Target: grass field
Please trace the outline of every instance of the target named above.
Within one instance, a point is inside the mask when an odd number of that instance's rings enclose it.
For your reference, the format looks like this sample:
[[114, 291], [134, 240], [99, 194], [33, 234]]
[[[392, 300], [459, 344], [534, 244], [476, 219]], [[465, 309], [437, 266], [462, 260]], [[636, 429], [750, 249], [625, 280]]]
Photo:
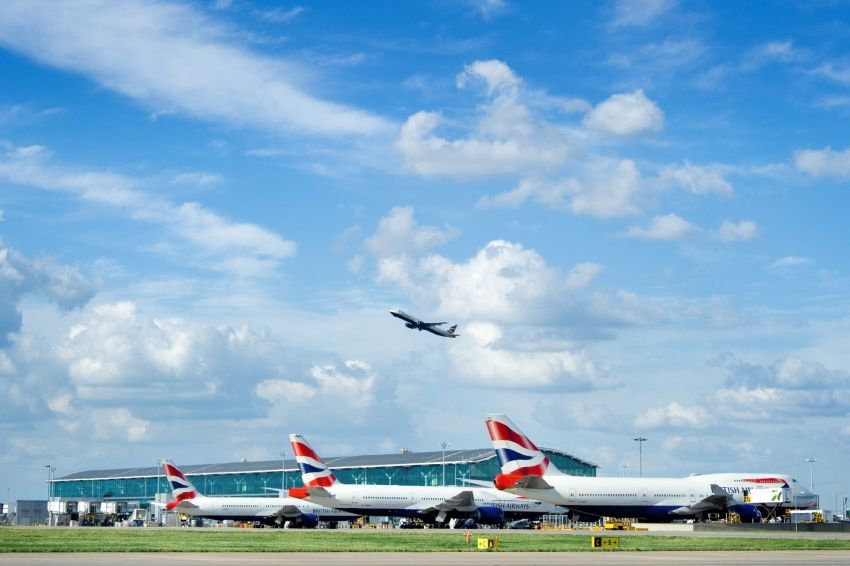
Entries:
[[[462, 532], [380, 531], [355, 532], [347, 531], [315, 531], [228, 529], [83, 528], [3, 527], [0, 531], [0, 552], [336, 552], [389, 552], [476, 551], [475, 543], [478, 536], [489, 536], [485, 533], [472, 533], [472, 544], [467, 544]], [[850, 550], [850, 539], [826, 539], [754, 538], [666, 536], [626, 536], [620, 538], [620, 551], [768, 551], [791, 550]], [[526, 551], [559, 552], [590, 551], [590, 534], [550, 533], [499, 533], [500, 551]]]

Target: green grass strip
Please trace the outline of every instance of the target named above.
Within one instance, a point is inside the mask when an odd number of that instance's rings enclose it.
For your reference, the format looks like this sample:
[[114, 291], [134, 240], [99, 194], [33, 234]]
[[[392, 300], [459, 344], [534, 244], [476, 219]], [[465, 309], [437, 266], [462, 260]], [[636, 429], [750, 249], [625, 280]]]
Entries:
[[[0, 552], [402, 552], [476, 552], [475, 544], [477, 537], [496, 536], [500, 539], [500, 551], [574, 552], [591, 550], [589, 533], [505, 533], [493, 534], [473, 532], [471, 545], [466, 543], [462, 532], [372, 531], [354, 532], [346, 530], [326, 531], [228, 529], [84, 528], [0, 527]], [[766, 538], [643, 535], [620, 537], [620, 551], [774, 551], [797, 550], [850, 550], [850, 539]]]

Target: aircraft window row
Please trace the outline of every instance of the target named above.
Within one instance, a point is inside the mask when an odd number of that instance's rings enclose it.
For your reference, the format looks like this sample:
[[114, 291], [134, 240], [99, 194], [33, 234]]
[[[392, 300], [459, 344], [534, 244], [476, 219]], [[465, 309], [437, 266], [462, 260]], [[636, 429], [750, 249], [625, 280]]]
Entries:
[[363, 496], [363, 499], [370, 499], [391, 500], [405, 500], [408, 498], [403, 497], [381, 496]]
[[686, 497], [686, 494], [654, 494], [655, 497]]
[[609, 494], [587, 493], [581, 493], [577, 495], [580, 497], [638, 497], [638, 494]]

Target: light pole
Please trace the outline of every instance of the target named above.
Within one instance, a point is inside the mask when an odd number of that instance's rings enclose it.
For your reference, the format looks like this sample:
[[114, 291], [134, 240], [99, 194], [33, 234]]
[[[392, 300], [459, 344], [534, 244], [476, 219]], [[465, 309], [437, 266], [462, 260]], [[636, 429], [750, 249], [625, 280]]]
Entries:
[[[810, 493], [814, 496], [813, 479], [813, 468], [814, 464], [817, 460], [816, 458], [815, 457], [806, 458], [806, 460], [810, 465]], [[819, 496], [816, 501], [817, 501], [816, 507], [820, 508], [819, 503]]]
[[647, 441], [647, 438], [638, 436], [640, 437], [634, 437], [634, 441], [638, 442], [639, 446], [639, 477], [642, 477], [642, 446], [643, 442]]
[[624, 463], [619, 466], [622, 470], [622, 477], [625, 477], [626, 471], [628, 469], [629, 465]]
[[50, 506], [51, 484], [50, 480], [51, 478], [51, 472], [53, 468], [51, 464], [44, 465], [46, 466], [48, 472], [47, 479], [47, 492], [48, 498], [47, 496], [48, 518], [48, 526], [52, 526], [52, 518], [50, 510]]
[[286, 489], [285, 464], [286, 451], [281, 451], [280, 453], [282, 460], [282, 486], [281, 497], [283, 497], [286, 495], [284, 493]]
[[445, 450], [450, 445], [446, 441], [442, 441], [440, 445], [442, 449], [442, 485], [444, 486], [446, 485], [445, 480]]

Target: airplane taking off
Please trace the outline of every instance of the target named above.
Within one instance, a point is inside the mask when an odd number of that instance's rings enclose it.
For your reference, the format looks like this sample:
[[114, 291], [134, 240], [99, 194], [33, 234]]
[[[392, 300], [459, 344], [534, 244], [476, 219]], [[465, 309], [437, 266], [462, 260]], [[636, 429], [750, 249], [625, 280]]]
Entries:
[[291, 447], [301, 470], [304, 487], [289, 489], [289, 496], [361, 515], [380, 516], [397, 516], [423, 519], [427, 522], [444, 523], [447, 519], [462, 518], [471, 518], [481, 524], [496, 525], [504, 523], [506, 518], [530, 518], [549, 513], [562, 513], [566, 511], [553, 505], [501, 492], [493, 488], [444, 486], [362, 485], [346, 485], [338, 481], [333, 473], [301, 435], [290, 434]]
[[404, 321], [407, 328], [412, 329], [416, 329], [420, 331], [424, 330], [440, 336], [451, 338], [455, 338], [461, 335], [455, 333], [457, 327], [456, 323], [445, 330], [437, 327], [448, 323], [446, 322], [425, 322], [399, 309], [394, 309], [389, 311], [391, 315]]
[[164, 461], [163, 466], [166, 477], [171, 488], [174, 500], [166, 504], [155, 504], [169, 510], [176, 510], [192, 517], [220, 520], [256, 521], [273, 526], [303, 528], [315, 528], [320, 521], [354, 521], [357, 515], [288, 497], [208, 497], [200, 494], [182, 472], [170, 461]]
[[787, 475], [772, 473], [738, 473], [696, 474], [683, 478], [649, 478], [583, 477], [564, 474], [503, 414], [486, 415], [485, 422], [500, 463], [502, 472], [493, 482], [498, 489], [562, 506], [578, 512], [598, 516], [636, 518], [658, 521], [669, 521], [684, 517], [700, 517], [707, 513], [737, 512], [743, 522], [761, 522], [762, 513], [790, 504], [792, 487], [797, 481]]

